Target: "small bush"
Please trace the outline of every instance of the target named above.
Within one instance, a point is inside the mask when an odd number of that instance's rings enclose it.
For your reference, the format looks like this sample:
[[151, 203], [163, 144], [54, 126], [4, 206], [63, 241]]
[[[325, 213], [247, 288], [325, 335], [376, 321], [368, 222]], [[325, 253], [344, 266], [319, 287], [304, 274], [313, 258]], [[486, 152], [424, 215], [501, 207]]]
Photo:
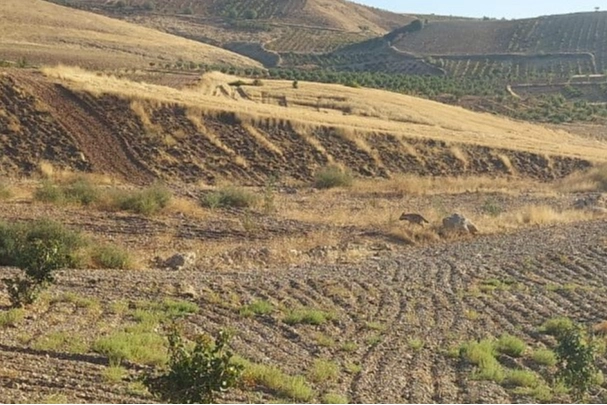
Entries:
[[341, 350], [348, 353], [356, 351], [358, 348], [358, 344], [354, 343], [356, 342], [346, 342], [341, 346]]
[[574, 325], [571, 319], [564, 317], [556, 317], [558, 318], [553, 318], [543, 323], [539, 330], [542, 333], [554, 336], [558, 336], [572, 329]]
[[335, 318], [334, 314], [324, 311], [313, 309], [305, 308], [301, 308], [289, 312], [284, 319], [284, 322], [290, 325], [301, 324], [320, 325], [326, 323], [326, 322]]
[[503, 334], [496, 343], [496, 350], [501, 353], [514, 357], [520, 357], [526, 349], [526, 344], [520, 339], [508, 334]]
[[46, 203], [62, 204], [65, 200], [65, 196], [62, 189], [58, 186], [48, 181], [44, 181], [34, 192], [33, 196], [34, 200]]
[[156, 185], [142, 190], [127, 192], [114, 192], [114, 204], [118, 209], [135, 213], [147, 216], [153, 215], [157, 213], [168, 206], [172, 198], [172, 193], [165, 187], [160, 185]]
[[94, 248], [91, 257], [93, 261], [98, 267], [108, 269], [128, 269], [132, 267], [133, 261], [128, 251], [124, 249], [111, 245], [103, 245]]
[[62, 190], [65, 200], [71, 202], [87, 206], [96, 202], [99, 200], [101, 194], [98, 188], [85, 179], [79, 179], [67, 185]]
[[159, 392], [163, 399], [176, 403], [215, 403], [216, 393], [225, 391], [236, 385], [242, 374], [243, 366], [232, 362], [232, 353], [227, 347], [230, 337], [227, 333], [222, 331], [214, 341], [202, 336], [197, 339], [193, 348], [187, 346], [177, 329], [173, 328], [168, 335], [169, 349], [169, 371], [155, 381], [149, 380], [149, 386]]
[[24, 318], [25, 314], [24, 310], [20, 308], [13, 308], [8, 310], [0, 312], [0, 328], [13, 327], [17, 326]]
[[334, 362], [327, 360], [322, 359], [318, 359], [314, 361], [314, 362], [312, 367], [309, 372], [310, 380], [317, 383], [321, 383], [334, 380], [338, 377], [339, 373], [339, 366]]
[[353, 183], [353, 177], [350, 171], [335, 165], [329, 165], [319, 170], [315, 175], [314, 184], [316, 188], [322, 189], [326, 189], [338, 187], [351, 187]]
[[274, 308], [272, 304], [268, 301], [264, 300], [257, 300], [248, 305], [241, 307], [240, 314], [244, 316], [251, 316], [256, 315], [260, 316], [263, 315], [267, 315], [273, 312]]
[[211, 208], [247, 208], [255, 206], [259, 200], [258, 196], [242, 188], [231, 186], [220, 189], [206, 195], [202, 201], [202, 205]]
[[0, 255], [2, 264], [19, 267], [25, 272], [24, 276], [18, 276], [4, 280], [12, 305], [18, 307], [30, 304], [35, 300], [39, 292], [47, 285], [54, 282], [54, 271], [61, 268], [72, 268], [80, 266], [82, 262], [81, 251], [88, 242], [78, 233], [65, 228], [61, 224], [46, 220], [41, 220], [28, 224], [17, 223], [9, 225], [0, 223]]
[[570, 388], [577, 401], [583, 401], [590, 388], [603, 383], [603, 378], [602, 374], [596, 365], [597, 347], [596, 343], [593, 339], [589, 338], [582, 328], [576, 324], [560, 333], [556, 336], [558, 344], [555, 350], [558, 368], [557, 378]]
[[557, 361], [555, 353], [551, 350], [547, 349], [537, 349], [532, 353], [531, 357], [534, 362], [538, 364], [550, 367], [556, 365]]

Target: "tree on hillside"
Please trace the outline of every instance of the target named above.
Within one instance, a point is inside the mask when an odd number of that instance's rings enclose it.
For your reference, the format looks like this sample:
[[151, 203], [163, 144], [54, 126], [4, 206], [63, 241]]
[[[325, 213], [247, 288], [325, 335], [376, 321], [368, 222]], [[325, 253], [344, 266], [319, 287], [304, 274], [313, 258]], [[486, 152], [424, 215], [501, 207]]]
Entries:
[[412, 32], [419, 31], [423, 29], [423, 23], [421, 20], [417, 19], [415, 20], [409, 24], [410, 31]]

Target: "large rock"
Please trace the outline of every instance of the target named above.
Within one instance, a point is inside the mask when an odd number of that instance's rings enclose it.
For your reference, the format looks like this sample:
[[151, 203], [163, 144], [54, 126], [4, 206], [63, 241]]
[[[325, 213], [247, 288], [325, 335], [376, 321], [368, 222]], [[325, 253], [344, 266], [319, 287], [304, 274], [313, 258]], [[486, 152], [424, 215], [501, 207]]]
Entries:
[[464, 216], [460, 214], [455, 213], [445, 218], [442, 221], [443, 229], [447, 231], [468, 233], [473, 234], [478, 233], [478, 228], [468, 219]]
[[196, 258], [196, 253], [191, 253], [176, 254], [164, 261], [164, 267], [169, 268], [173, 270], [180, 270], [184, 268], [193, 266]]

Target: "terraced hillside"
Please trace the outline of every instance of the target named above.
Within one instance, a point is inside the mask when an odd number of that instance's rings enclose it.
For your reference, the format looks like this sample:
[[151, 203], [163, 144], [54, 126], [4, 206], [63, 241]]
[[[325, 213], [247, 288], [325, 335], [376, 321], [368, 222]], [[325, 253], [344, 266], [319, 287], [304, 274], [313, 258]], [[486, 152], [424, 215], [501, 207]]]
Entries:
[[[403, 35], [391, 42], [398, 49], [420, 55], [425, 55], [452, 61], [452, 57], [463, 62], [466, 67], [463, 71], [461, 66], [445, 63], [444, 67], [452, 74], [463, 75], [467, 74], [480, 75], [476, 65], [484, 59], [490, 64], [494, 63], [493, 69], [501, 69], [503, 75], [532, 76], [522, 72], [526, 65], [531, 65], [529, 71], [549, 76], [568, 77], [574, 74], [590, 74], [603, 73], [607, 67], [604, 60], [607, 56], [607, 12], [593, 12], [539, 17], [540, 18], [506, 21], [450, 21], [432, 22], [426, 25], [423, 30]], [[523, 66], [516, 59], [525, 58]], [[466, 61], [465, 55], [475, 55]]]
[[3, 0], [0, 6], [0, 13], [3, 18], [0, 28], [0, 60], [21, 60], [22, 64], [47, 64], [68, 63], [95, 68], [148, 68], [150, 64], [174, 63], [180, 60], [203, 60], [221, 64], [255, 67], [260, 67], [259, 63], [237, 54], [222, 49], [98, 15], [37, 0]]
[[1, 145], [3, 149], [2, 168], [10, 173], [32, 173], [42, 160], [50, 160], [61, 166], [112, 174], [136, 183], [144, 183], [156, 178], [193, 182], [200, 180], [215, 182], [223, 178], [239, 179], [247, 184], [260, 184], [275, 173], [300, 180], [310, 180], [318, 168], [332, 162], [343, 164], [363, 177], [385, 177], [404, 172], [439, 175], [488, 173], [519, 174], [542, 179], [558, 178], [596, 162], [607, 161], [607, 148], [603, 141], [589, 139], [427, 101], [385, 92], [348, 88], [343, 86], [302, 83], [297, 90], [286, 81], [264, 81], [261, 86], [230, 86], [238, 78], [212, 73], [180, 90], [158, 85], [145, 84], [70, 68], [46, 69], [48, 76], [22, 70], [9, 70], [0, 76], [3, 135]]

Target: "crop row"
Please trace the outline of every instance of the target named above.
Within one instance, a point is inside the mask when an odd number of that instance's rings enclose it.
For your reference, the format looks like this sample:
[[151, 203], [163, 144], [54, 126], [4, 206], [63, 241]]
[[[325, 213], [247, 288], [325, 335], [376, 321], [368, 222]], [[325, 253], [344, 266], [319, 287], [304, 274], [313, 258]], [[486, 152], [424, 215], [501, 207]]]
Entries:
[[567, 79], [574, 75], [585, 75], [595, 73], [591, 60], [587, 58], [560, 58], [556, 55], [553, 59], [544, 57], [532, 58], [493, 59], [489, 58], [441, 58], [432, 61], [438, 66], [446, 70], [448, 74], [457, 77], [482, 77], [486, 76], [503, 78], [511, 80], [522, 79], [526, 80], [536, 78], [541, 80], [560, 79]]

